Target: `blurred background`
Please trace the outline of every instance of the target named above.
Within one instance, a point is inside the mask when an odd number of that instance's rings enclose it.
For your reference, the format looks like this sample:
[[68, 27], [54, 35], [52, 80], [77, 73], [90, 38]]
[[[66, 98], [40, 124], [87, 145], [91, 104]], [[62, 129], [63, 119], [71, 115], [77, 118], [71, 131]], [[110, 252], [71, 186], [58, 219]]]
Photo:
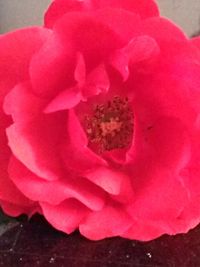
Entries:
[[[13, 29], [31, 25], [37, 25], [42, 24], [42, 18], [45, 10], [51, 1], [52, 0], [0, 0], [0, 33], [4, 33]], [[197, 33], [200, 29], [200, 0], [157, 0], [161, 11], [161, 14], [171, 19], [175, 22], [186, 31], [188, 35], [192, 35]]]

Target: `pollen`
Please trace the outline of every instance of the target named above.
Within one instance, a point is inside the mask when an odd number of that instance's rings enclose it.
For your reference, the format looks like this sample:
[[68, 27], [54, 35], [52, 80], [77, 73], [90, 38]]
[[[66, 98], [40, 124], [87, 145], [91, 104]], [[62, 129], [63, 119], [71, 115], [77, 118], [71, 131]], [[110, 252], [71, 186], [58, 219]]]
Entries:
[[131, 144], [133, 136], [133, 130], [134, 126], [133, 123], [134, 119], [132, 110], [129, 103], [128, 98], [121, 98], [116, 95], [113, 99], [103, 104], [99, 104], [94, 106], [92, 114], [91, 116], [86, 115], [85, 120], [85, 127], [89, 142], [89, 147], [97, 149], [101, 153], [107, 151], [115, 149], [126, 148]]

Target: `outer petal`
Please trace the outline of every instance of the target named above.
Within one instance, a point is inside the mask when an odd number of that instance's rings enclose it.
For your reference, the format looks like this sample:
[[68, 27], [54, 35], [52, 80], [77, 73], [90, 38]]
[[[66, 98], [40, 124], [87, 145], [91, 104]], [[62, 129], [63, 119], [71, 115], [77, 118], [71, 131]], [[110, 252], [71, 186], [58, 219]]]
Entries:
[[[1, 150], [0, 157], [0, 200], [7, 203], [7, 202], [14, 205], [24, 206], [28, 206], [32, 204], [32, 202], [21, 193], [10, 179], [7, 168], [8, 168], [8, 164], [11, 152], [7, 146], [7, 141], [5, 137], [1, 135], [1, 130], [0, 132], [0, 152]], [[2, 124], [2, 119], [1, 122]]]
[[115, 171], [111, 169], [103, 167], [99, 168], [97, 168], [87, 173], [86, 176], [89, 180], [102, 188], [107, 192], [109, 193], [112, 198], [119, 202], [125, 203], [129, 203], [133, 201], [134, 197], [134, 191], [131, 184], [130, 177], [124, 173], [123, 173], [119, 171]]
[[81, 234], [92, 240], [96, 240], [103, 239], [108, 237], [112, 237], [121, 235], [129, 229], [132, 224], [132, 220], [130, 216], [124, 211], [123, 207], [122, 207], [115, 205], [110, 204], [112, 205], [107, 204], [101, 211], [95, 212], [91, 212], [86, 218], [80, 225], [79, 229], [80, 229]]
[[3, 201], [0, 200], [0, 204], [4, 212], [9, 215], [12, 216], [16, 217], [22, 214], [26, 214], [30, 217], [35, 213], [40, 211], [40, 208], [35, 203], [25, 206], [14, 204], [9, 202]]
[[[32, 27], [34, 28], [29, 28], [20, 30], [4, 35], [0, 36], [0, 104], [2, 104], [2, 100], [5, 95], [17, 82], [22, 81], [28, 79], [29, 75], [28, 73], [29, 63], [33, 55], [49, 38], [52, 31], [37, 27]], [[0, 165], [1, 173], [1, 191], [1, 199], [4, 199], [4, 204], [2, 204], [3, 208], [8, 213], [12, 215], [16, 215], [15, 213], [16, 209], [18, 209], [17, 215], [28, 209], [18, 208], [17, 208], [17, 204], [22, 206], [31, 202], [20, 193], [9, 179], [7, 175], [7, 171], [8, 159], [10, 152], [7, 146], [7, 140], [5, 134], [5, 128], [9, 126], [10, 120], [7, 118], [2, 113], [1, 118], [0, 140], [1, 156], [1, 167]], [[5, 200], [14, 204], [6, 204]], [[13, 107], [16, 103], [11, 105]]]
[[23, 123], [32, 121], [36, 118], [41, 116], [41, 113], [47, 101], [46, 99], [42, 99], [34, 95], [32, 91], [32, 88], [29, 82], [24, 82], [16, 85], [6, 96], [4, 100], [3, 107], [6, 114], [11, 115], [14, 122], [23, 122]]
[[200, 50], [200, 37], [196, 37], [191, 39], [191, 43], [194, 45]]
[[172, 229], [164, 224], [164, 223], [157, 220], [158, 221], [153, 221], [141, 219], [133, 219], [133, 225], [124, 233], [121, 236], [125, 238], [138, 240], [143, 241], [149, 241], [162, 235], [164, 234], [162, 233], [169, 233], [171, 230]]
[[4, 35], [0, 36], [0, 94], [0, 98], [7, 93], [7, 90], [13, 87], [16, 83], [27, 79], [29, 75], [28, 71], [30, 60], [35, 52], [39, 50], [44, 43], [48, 40], [50, 35], [51, 35], [51, 31], [46, 29], [37, 27], [28, 28], [9, 33]]
[[167, 55], [169, 56], [166, 59], [171, 56], [174, 55], [174, 50], [178, 51], [178, 48], [181, 48], [185, 49], [184, 43], [188, 42], [188, 38], [187, 37], [181, 29], [170, 21], [164, 18], [160, 17], [155, 17], [157, 18], [150, 18], [142, 22], [142, 30], [143, 34], [146, 34], [150, 36], [155, 39], [159, 46], [161, 50], [168, 51]]
[[109, 7], [123, 9], [127, 10], [140, 15], [143, 18], [158, 16], [159, 14], [158, 6], [156, 5], [155, 1], [149, 0], [139, 0], [141, 1], [133, 0], [122, 0], [124, 1], [118, 0], [94, 0], [94, 7], [97, 8], [102, 8]]
[[62, 90], [69, 87], [73, 86], [74, 84], [73, 72], [75, 67], [75, 54], [73, 54], [72, 48], [66, 43], [64, 48], [63, 45], [55, 35], [56, 34], [52, 33], [47, 43], [32, 57], [29, 70], [30, 78], [31, 83], [33, 92], [41, 97], [45, 97], [49, 99], [53, 97], [57, 94]]
[[45, 15], [45, 26], [51, 28], [58, 19], [66, 13], [69, 12], [76, 11], [87, 12], [91, 12], [97, 9], [108, 7], [123, 9], [139, 14], [142, 18], [145, 18], [154, 16], [158, 16], [159, 14], [158, 8], [154, 1], [150, 0], [139, 0], [141, 1], [133, 0], [122, 0], [124, 1], [116, 0], [86, 0], [82, 1], [78, 0], [55, 0], [50, 6]]
[[35, 201], [45, 202], [53, 205], [57, 205], [66, 199], [73, 198], [82, 203], [88, 207], [93, 210], [98, 210], [102, 208], [106, 199], [105, 193], [98, 187], [84, 178], [80, 178], [74, 177], [69, 173], [65, 175], [62, 179], [54, 181], [46, 181], [37, 176], [32, 173], [23, 165], [13, 157], [9, 165], [9, 173], [12, 180], [20, 191], [29, 198]]
[[[132, 181], [135, 194], [135, 200], [128, 208], [130, 214], [132, 214], [134, 219], [136, 218], [153, 221], [159, 221], [159, 224], [164, 224], [178, 217], [188, 202], [188, 192], [183, 184], [179, 175], [180, 170], [188, 163], [190, 156], [191, 143], [189, 141], [189, 137], [182, 124], [180, 121], [170, 118], [163, 118], [150, 129], [146, 129], [146, 133], [143, 137], [144, 132], [140, 132], [136, 137], [135, 144], [135, 155], [131, 154], [130, 168], [130, 172], [133, 178]], [[137, 140], [138, 137], [142, 139]]]
[[138, 182], [136, 177], [134, 182], [133, 180], [133, 186], [135, 183], [135, 201], [126, 209], [134, 218], [138, 218], [141, 220], [149, 220], [154, 222], [159, 221], [160, 224], [166, 224], [178, 217], [181, 212], [188, 201], [188, 197], [187, 192], [185, 188], [182, 184], [179, 177], [174, 173], [170, 173], [169, 170], [158, 169], [155, 170], [148, 169], [148, 173], [138, 173], [139, 180]]
[[17, 205], [22, 206], [27, 206], [33, 203], [30, 199], [26, 198], [18, 189], [11, 180], [7, 177], [2, 175], [2, 171], [0, 174], [0, 199], [7, 202]]
[[64, 125], [66, 122], [66, 114], [55, 113], [50, 115], [42, 115], [33, 121], [29, 121], [25, 123], [19, 122], [12, 124], [7, 130], [7, 134], [9, 141], [9, 145], [12, 150], [13, 154], [22, 162], [33, 172], [47, 180], [53, 180], [57, 179], [62, 176], [63, 171], [61, 161], [58, 153], [60, 140], [62, 139], [62, 134], [64, 130]]
[[51, 224], [57, 229], [69, 234], [75, 230], [78, 226], [82, 220], [87, 214], [88, 213], [88, 209], [83, 205], [75, 200], [71, 199], [69, 199], [56, 206], [51, 205], [44, 202], [40, 203], [43, 213], [45, 217], [49, 222]]
[[77, 52], [81, 52], [83, 55], [87, 66], [90, 69], [94, 67], [101, 62], [108, 56], [110, 52], [122, 46], [122, 38], [115, 33], [104, 21], [92, 16], [76, 12], [72, 13], [69, 13], [63, 16], [56, 24], [54, 28], [55, 33], [58, 37], [66, 50], [69, 51], [70, 48]]

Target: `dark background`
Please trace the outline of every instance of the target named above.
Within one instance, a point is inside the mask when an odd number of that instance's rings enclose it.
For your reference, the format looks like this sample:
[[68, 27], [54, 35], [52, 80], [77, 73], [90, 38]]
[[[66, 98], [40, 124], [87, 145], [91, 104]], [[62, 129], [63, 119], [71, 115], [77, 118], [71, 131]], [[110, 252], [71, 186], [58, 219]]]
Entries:
[[169, 236], [165, 235], [158, 239], [148, 242], [141, 242], [128, 240], [117, 237], [99, 241], [90, 241], [81, 236], [78, 232], [68, 235], [54, 230], [41, 216], [34, 216], [29, 222], [26, 217], [21, 217], [17, 219], [10, 218], [0, 213], [0, 266], [9, 267], [61, 267], [123, 267], [127, 266], [140, 267], [200, 267], [200, 225], [186, 234], [182, 234], [174, 236]]

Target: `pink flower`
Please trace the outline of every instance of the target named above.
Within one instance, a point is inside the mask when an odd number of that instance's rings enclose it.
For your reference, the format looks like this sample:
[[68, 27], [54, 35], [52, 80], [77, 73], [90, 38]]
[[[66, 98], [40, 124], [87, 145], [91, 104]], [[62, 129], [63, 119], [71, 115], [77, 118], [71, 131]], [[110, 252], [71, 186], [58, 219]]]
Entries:
[[45, 27], [26, 28], [0, 36], [0, 99], [1, 103], [0, 152], [0, 204], [6, 213], [13, 216], [25, 213], [30, 216], [36, 212], [41, 213], [57, 229], [69, 233], [78, 228], [82, 234], [88, 238], [95, 240], [113, 236], [120, 236], [131, 239], [150, 240], [164, 234], [174, 234], [187, 231], [200, 223], [200, 115], [200, 39], [189, 40], [182, 31], [169, 21], [159, 16], [156, 4], [150, 0], [54, 0], [47, 12], [45, 18]]

